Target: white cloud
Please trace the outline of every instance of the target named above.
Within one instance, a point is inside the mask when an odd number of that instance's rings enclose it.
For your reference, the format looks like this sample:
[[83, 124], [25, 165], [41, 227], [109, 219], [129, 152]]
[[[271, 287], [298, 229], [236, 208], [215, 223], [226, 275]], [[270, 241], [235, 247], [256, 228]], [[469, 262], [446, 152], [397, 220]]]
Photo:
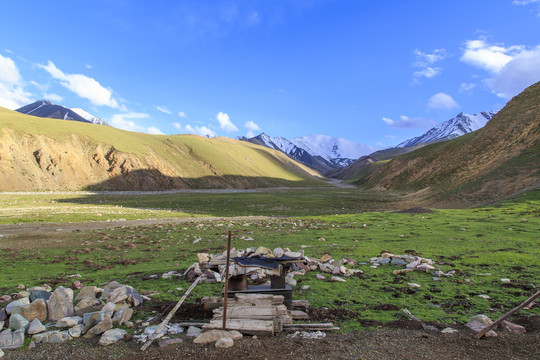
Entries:
[[477, 86], [475, 83], [465, 83], [465, 82], [460, 84], [459, 91], [460, 93], [464, 93], [471, 94], [473, 89]]
[[22, 78], [15, 63], [11, 58], [0, 55], [0, 106], [13, 110], [25, 105], [31, 102], [30, 97], [32, 94], [24, 90]]
[[180, 123], [176, 122], [175, 122], [171, 125], [173, 125], [173, 128], [174, 126], [177, 130], [182, 131], [182, 125]]
[[215, 137], [218, 135], [213, 131], [205, 126], [195, 126], [187, 125], [185, 128], [186, 131], [190, 133], [202, 136], [209, 137]]
[[113, 115], [108, 123], [112, 126], [121, 129], [130, 131], [143, 132], [151, 134], [163, 134], [159, 129], [153, 126], [146, 128], [140, 125], [132, 120], [149, 118], [149, 114], [133, 112], [128, 113], [122, 113]]
[[494, 93], [503, 98], [507, 99], [518, 94], [522, 90], [540, 80], [540, 44], [530, 50], [521, 45], [515, 45], [506, 47], [501, 44], [494, 45], [487, 43], [485, 39], [467, 41], [461, 60], [466, 63], [485, 70], [489, 72], [491, 76], [483, 81]]
[[382, 119], [385, 123], [389, 125], [393, 128], [400, 129], [426, 128], [430, 128], [435, 125], [435, 120], [425, 118], [417, 117], [412, 118], [405, 115], [401, 115], [399, 120], [394, 120], [390, 118], [384, 117]]
[[508, 99], [518, 94], [527, 87], [539, 81], [540, 81], [540, 46], [532, 50], [525, 50], [518, 54], [501, 69], [496, 76], [486, 81], [491, 90], [499, 96]]
[[515, 55], [524, 50], [524, 47], [520, 45], [516, 45], [508, 47], [505, 47], [500, 44], [488, 44], [484, 38], [481, 38], [477, 40], [466, 40], [464, 52], [460, 60], [474, 66], [488, 71], [494, 73], [498, 73], [506, 64], [512, 60]]
[[166, 108], [166, 107], [154, 105], [154, 106], [157, 110], [166, 114], [171, 114], [173, 113]]
[[458, 108], [460, 107], [458, 103], [449, 95], [445, 93], [440, 92], [432, 96], [428, 101], [428, 108], [433, 109], [451, 109]]
[[19, 72], [18, 68], [15, 63], [11, 58], [0, 55], [0, 83], [10, 84], [11, 85], [20, 85], [22, 79]]
[[230, 117], [225, 113], [221, 112], [219, 112], [216, 117], [219, 122], [220, 126], [221, 129], [227, 131], [225, 132], [229, 132], [238, 131], [238, 128], [230, 121]]
[[179, 113], [178, 111], [178, 116], [181, 118], [186, 118], [187, 116], [185, 112], [181, 111]]
[[540, 0], [514, 0], [513, 3], [515, 5], [525, 5], [536, 4], [534, 12], [535, 10], [537, 13], [537, 17], [540, 17]]
[[100, 106], [106, 106], [117, 109], [122, 107], [113, 97], [112, 89], [103, 87], [99, 82], [92, 78], [82, 74], [67, 74], [56, 67], [52, 61], [48, 61], [48, 65], [37, 65], [47, 71], [54, 79], [59, 80], [61, 85], [78, 95], [79, 97], [87, 99], [95, 105]]

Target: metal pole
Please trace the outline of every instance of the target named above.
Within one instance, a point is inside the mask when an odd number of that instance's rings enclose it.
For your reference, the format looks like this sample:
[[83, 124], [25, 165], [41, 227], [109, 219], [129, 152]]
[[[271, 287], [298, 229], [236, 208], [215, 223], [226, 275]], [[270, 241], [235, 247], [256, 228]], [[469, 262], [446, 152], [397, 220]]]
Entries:
[[223, 311], [223, 319], [222, 330], [226, 330], [227, 307], [228, 290], [229, 272], [230, 255], [231, 245], [231, 231], [228, 232], [227, 251], [227, 256], [225, 274], [225, 286], [224, 290]]

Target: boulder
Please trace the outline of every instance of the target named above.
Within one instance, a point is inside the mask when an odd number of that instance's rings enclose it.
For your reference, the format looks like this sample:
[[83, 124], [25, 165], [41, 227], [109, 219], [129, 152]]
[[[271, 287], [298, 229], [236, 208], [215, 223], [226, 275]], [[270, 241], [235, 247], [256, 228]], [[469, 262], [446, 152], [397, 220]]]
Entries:
[[47, 301], [50, 297], [52, 294], [51, 292], [44, 290], [34, 290], [30, 292], [30, 296], [29, 297], [31, 302], [33, 302], [38, 299], [43, 299], [41, 300]]
[[112, 319], [113, 325], [117, 325], [115, 326], [121, 325], [130, 320], [133, 314], [133, 309], [124, 307], [116, 311]]
[[9, 328], [16, 330], [23, 329], [25, 332], [27, 328], [28, 329], [30, 322], [21, 315], [19, 314], [12, 314], [10, 318], [9, 324]]
[[71, 336], [70, 336], [68, 331], [52, 331], [49, 337], [48, 341], [49, 343], [58, 344], [63, 343], [71, 339]]
[[80, 280], [76, 280], [74, 281], [73, 281], [71, 285], [71, 289], [75, 290], [79, 290], [83, 288], [83, 284]]
[[69, 335], [73, 338], [77, 338], [81, 336], [82, 332], [83, 328], [84, 330], [84, 326], [83, 324], [79, 324], [79, 325], [73, 327], [68, 330]]
[[232, 340], [238, 340], [242, 338], [242, 336], [239, 332], [235, 331], [236, 332], [231, 332], [223, 330], [211, 330], [201, 334], [193, 340], [194, 343], [203, 344], [215, 342], [223, 338], [229, 338]]
[[99, 299], [97, 299], [94, 297], [88, 297], [84, 298], [78, 302], [74, 309], [74, 314], [77, 316], [83, 316], [84, 314], [99, 311], [104, 307], [104, 303]]
[[107, 315], [112, 317], [113, 314], [117, 307], [117, 305], [113, 302], [107, 302], [107, 304], [104, 304], [106, 305], [100, 310], [105, 313], [106, 317]]
[[61, 328], [70, 328], [78, 325], [82, 323], [82, 318], [78, 316], [73, 316], [75, 317], [65, 317], [57, 321], [56, 326], [56, 327]]
[[8, 329], [0, 332], [0, 349], [16, 349], [22, 347], [24, 344], [24, 329], [20, 329], [15, 331], [10, 330], [12, 329]]
[[15, 308], [28, 305], [30, 304], [29, 298], [22, 298], [9, 303], [5, 308], [5, 310], [7, 314], [11, 314]]
[[210, 255], [207, 253], [197, 253], [197, 256], [199, 263], [206, 263], [210, 261]]
[[42, 322], [45, 322], [47, 319], [47, 305], [44, 299], [37, 299], [30, 304], [14, 308], [12, 312], [14, 314], [20, 314], [29, 321], [32, 321], [37, 318]]
[[254, 254], [257, 255], [268, 256], [272, 255], [273, 257], [273, 251], [265, 247], [261, 246], [260, 246], [255, 250]]
[[84, 286], [80, 291], [75, 298], [74, 301], [76, 303], [80, 301], [85, 298], [96, 298], [96, 295], [98, 291], [98, 288], [94, 286]]
[[229, 348], [233, 346], [234, 344], [234, 343], [233, 339], [225, 337], [226, 338], [222, 338], [217, 341], [216, 340], [215, 346], [216, 348], [220, 348], [224, 349], [225, 348]]
[[143, 301], [142, 296], [132, 287], [127, 285], [123, 285], [119, 287], [108, 293], [107, 298], [107, 302], [117, 303], [125, 300], [134, 307], [140, 305]]
[[108, 284], [107, 284], [103, 290], [102, 294], [100, 297], [101, 300], [106, 301], [109, 293], [122, 286], [122, 285], [115, 281], [112, 281]]
[[278, 247], [274, 249], [273, 254], [276, 257], [282, 257], [285, 253], [283, 249], [279, 247]]
[[522, 334], [526, 332], [526, 330], [523, 326], [504, 320], [501, 324], [502, 329], [506, 331], [518, 334]]
[[94, 325], [102, 321], [105, 317], [105, 313], [102, 311], [98, 311], [96, 312], [83, 314], [83, 324], [85, 324], [85, 325], [92, 319], [94, 319], [95, 323]]
[[[470, 329], [476, 332], [479, 332], [492, 323], [492, 321], [485, 315], [481, 314], [473, 317], [471, 319], [465, 326]], [[486, 337], [496, 337], [497, 335], [492, 329], [485, 334]]]
[[191, 326], [190, 326], [187, 331], [187, 332], [186, 336], [191, 337], [198, 337], [200, 334], [201, 336], [201, 329], [197, 327]]
[[3, 321], [7, 319], [8, 317], [8, 315], [5, 308], [2, 308], [0, 311], [0, 321]]
[[73, 290], [62, 286], [59, 286], [53, 293], [47, 302], [48, 316], [50, 321], [56, 321], [61, 319], [65, 317], [69, 317], [74, 315], [73, 302]]
[[40, 333], [46, 331], [46, 328], [37, 317], [35, 319], [31, 321], [29, 326], [28, 331], [27, 329], [28, 334], [32, 335]]
[[124, 337], [127, 333], [125, 330], [121, 329], [109, 329], [104, 332], [101, 337], [99, 341], [99, 344], [103, 346], [107, 346], [115, 343], [120, 340], [124, 338]]
[[105, 318], [100, 322], [99, 323], [88, 330], [86, 332], [84, 336], [85, 338], [89, 338], [103, 334], [104, 332], [113, 328], [112, 321], [110, 317], [111, 316], [105, 316]]

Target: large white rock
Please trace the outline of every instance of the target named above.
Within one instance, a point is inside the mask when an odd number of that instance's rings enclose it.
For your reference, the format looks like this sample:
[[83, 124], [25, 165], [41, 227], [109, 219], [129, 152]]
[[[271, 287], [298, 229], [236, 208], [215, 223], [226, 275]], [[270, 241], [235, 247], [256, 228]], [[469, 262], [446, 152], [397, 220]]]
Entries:
[[233, 346], [234, 344], [234, 343], [233, 339], [226, 337], [224, 338], [222, 338], [216, 341], [215, 346], [217, 348], [229, 348]]
[[73, 300], [73, 290], [62, 286], [59, 286], [53, 293], [47, 302], [48, 314], [49, 320], [53, 321], [57, 321], [65, 317], [70, 317], [74, 315]]
[[124, 336], [128, 333], [124, 330], [122, 329], [112, 329], [105, 331], [102, 335], [99, 341], [99, 344], [103, 346], [111, 345], [124, 338]]

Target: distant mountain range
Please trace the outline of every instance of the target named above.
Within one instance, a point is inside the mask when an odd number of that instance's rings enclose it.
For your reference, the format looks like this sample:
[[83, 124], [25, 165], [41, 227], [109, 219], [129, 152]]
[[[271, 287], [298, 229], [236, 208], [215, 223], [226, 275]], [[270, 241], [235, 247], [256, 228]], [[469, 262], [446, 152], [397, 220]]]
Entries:
[[47, 100], [39, 100], [15, 110], [16, 111], [25, 114], [39, 117], [57, 119], [69, 120], [104, 125], [109, 125], [99, 118], [92, 115], [83, 109], [75, 108], [70, 109]]
[[272, 137], [264, 133], [252, 138], [243, 137], [239, 139], [281, 151], [290, 157], [330, 177], [343, 178], [342, 170], [348, 170], [349, 166], [359, 167], [354, 163], [366, 164], [377, 161], [391, 159], [395, 157], [417, 149], [428, 144], [452, 139], [482, 128], [496, 113], [490, 111], [472, 115], [463, 113], [434, 127], [422, 135], [402, 142], [395, 147], [372, 152], [373, 148], [341, 138], [322, 135], [310, 135], [289, 140], [283, 137]]

